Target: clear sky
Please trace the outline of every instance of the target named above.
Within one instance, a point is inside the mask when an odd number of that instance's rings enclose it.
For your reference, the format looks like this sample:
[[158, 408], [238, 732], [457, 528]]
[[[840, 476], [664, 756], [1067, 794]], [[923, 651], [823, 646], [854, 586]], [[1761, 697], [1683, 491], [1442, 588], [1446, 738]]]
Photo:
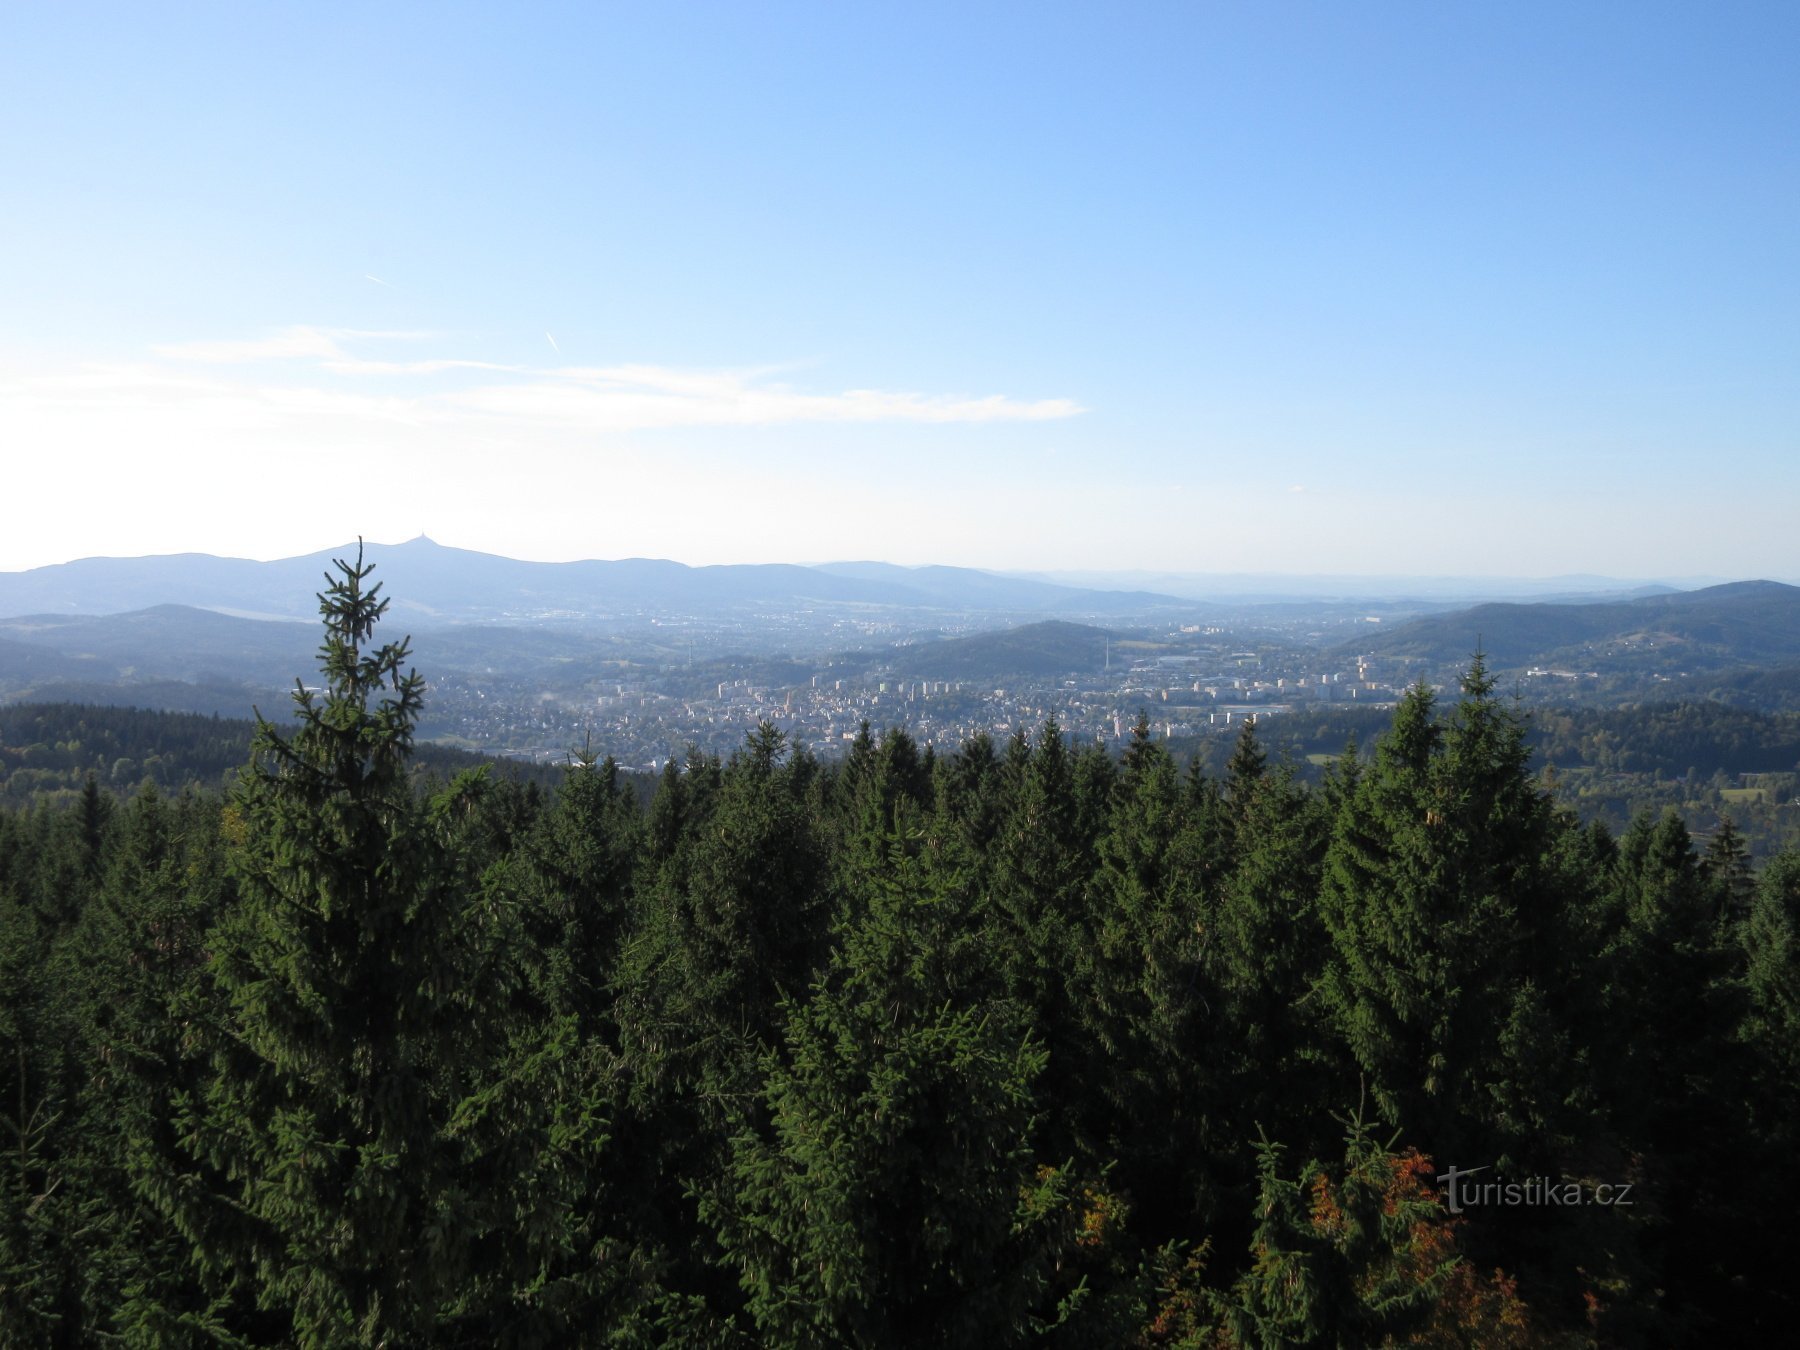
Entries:
[[1388, 573], [1800, 576], [1800, 4], [990, 3], [308, 4], [10, 4], [0, 20], [0, 569], [84, 556], [196, 550], [264, 558], [410, 534], [528, 558], [664, 556], [692, 563], [863, 558], [1005, 567]]

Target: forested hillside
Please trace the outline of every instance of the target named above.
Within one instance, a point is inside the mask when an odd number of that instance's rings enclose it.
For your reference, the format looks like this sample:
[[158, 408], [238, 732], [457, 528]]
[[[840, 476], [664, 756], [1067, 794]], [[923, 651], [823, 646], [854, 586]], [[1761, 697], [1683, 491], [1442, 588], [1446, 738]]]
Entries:
[[1185, 772], [1142, 729], [1122, 761], [1068, 744], [1055, 726], [938, 755], [893, 732], [829, 769], [766, 725], [732, 755], [669, 766], [645, 810], [610, 762], [580, 764], [553, 797], [477, 769], [427, 787], [411, 769], [422, 690], [402, 647], [379, 645], [366, 570], [348, 567], [325, 599], [324, 693], [301, 697], [291, 729], [263, 726], [229, 792], [104, 791], [0, 814], [0, 1339], [18, 1345], [568, 1346], [1634, 1346], [1772, 1344], [1794, 1320], [1783, 1232], [1800, 1196], [1790, 1163], [1800, 1124], [1800, 854], [1752, 870], [1728, 829], [1698, 852], [1679, 818], [1639, 818], [1619, 835], [1560, 810], [1532, 770], [1525, 726], [1477, 662], [1453, 708], [1409, 694], [1367, 759], [1344, 757], [1308, 788], [1247, 734], [1218, 774]]
[[1110, 631], [1085, 625], [1050, 619], [1004, 631], [926, 642], [902, 649], [890, 658], [898, 672], [935, 679], [995, 679], [997, 673], [1058, 676], [1074, 672], [1093, 673], [1103, 668]]
[[[82, 792], [91, 777], [98, 786], [126, 792], [147, 780], [167, 794], [189, 787], [225, 788], [245, 766], [256, 727], [252, 721], [208, 715], [75, 703], [0, 704], [0, 804], [20, 806], [36, 801], [70, 799]], [[416, 770], [444, 778], [492, 762], [480, 754], [427, 744], [416, 746], [412, 758]], [[549, 786], [560, 779], [561, 769], [508, 762], [494, 767], [497, 773]]]
[[[1558, 803], [1573, 808], [1584, 823], [1602, 822], [1621, 833], [1638, 814], [1675, 811], [1693, 831], [1710, 836], [1728, 818], [1754, 857], [1764, 858], [1800, 843], [1800, 714], [1765, 712], [1697, 698], [1681, 702], [1653, 703], [1629, 708], [1557, 707], [1531, 709], [1524, 726], [1532, 764]], [[1391, 718], [1391, 710], [1337, 706], [1293, 710], [1258, 722], [1257, 731], [1271, 760], [1291, 762], [1303, 778], [1316, 782], [1327, 766], [1353, 744], [1366, 759]], [[1232, 749], [1229, 742], [1209, 736], [1171, 743], [1178, 754], [1190, 755], [1199, 772], [1221, 774]]]
[[1426, 616], [1357, 645], [1378, 654], [1456, 662], [1467, 652], [1481, 648], [1498, 668], [1521, 666], [1531, 662], [1574, 663], [1580, 668], [1713, 670], [1792, 663], [1800, 654], [1800, 588], [1771, 581], [1744, 581], [1679, 592], [1592, 603], [1490, 603], [1452, 614]]

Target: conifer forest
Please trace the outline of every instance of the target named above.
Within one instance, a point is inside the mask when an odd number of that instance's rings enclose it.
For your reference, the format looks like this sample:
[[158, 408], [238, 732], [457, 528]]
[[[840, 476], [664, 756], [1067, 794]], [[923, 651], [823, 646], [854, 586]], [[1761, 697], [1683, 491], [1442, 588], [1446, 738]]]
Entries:
[[866, 728], [845, 761], [828, 766], [767, 723], [727, 757], [692, 753], [644, 793], [610, 761], [583, 755], [558, 786], [418, 761], [413, 733], [429, 690], [381, 619], [385, 601], [360, 560], [327, 579], [320, 663], [226, 789], [88, 784], [73, 800], [9, 802], [0, 816], [0, 1343], [6, 1346], [853, 1347], [1713, 1346], [1777, 1344], [1794, 1320], [1789, 1223], [1800, 1207], [1800, 854], [1756, 866], [1728, 826], [1698, 850], [1679, 818], [1640, 816], [1621, 832], [1579, 823], [1530, 771], [1527, 720], [1475, 659], [1454, 698], [1415, 687], [1374, 742], [1307, 783], [1245, 732], [1220, 774], [1179, 763], [1141, 727], [1121, 758], [1044, 725], [946, 750]]

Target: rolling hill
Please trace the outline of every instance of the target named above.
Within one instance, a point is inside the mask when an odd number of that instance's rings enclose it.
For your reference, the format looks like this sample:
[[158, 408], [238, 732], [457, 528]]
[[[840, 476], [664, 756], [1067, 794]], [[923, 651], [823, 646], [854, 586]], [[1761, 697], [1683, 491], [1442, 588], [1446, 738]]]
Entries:
[[[248, 762], [255, 723], [245, 718], [126, 706], [97, 706], [72, 701], [0, 705], [0, 804], [18, 806], [35, 799], [75, 793], [90, 774], [102, 786], [127, 793], [147, 779], [168, 793], [192, 786], [215, 789], [229, 782]], [[462, 770], [489, 766], [496, 775], [553, 787], [563, 779], [561, 767], [504, 760], [446, 746], [420, 743], [413, 756], [414, 771], [447, 778]], [[636, 784], [640, 801], [647, 801], [654, 782], [626, 772], [625, 777]], [[279, 730], [290, 731], [287, 707], [268, 710]]]
[[822, 563], [812, 570], [913, 592], [942, 607], [960, 609], [981, 608], [1018, 611], [1141, 612], [1177, 603], [1172, 597], [1141, 589], [1133, 590], [1087, 588], [960, 567], [934, 566], [905, 567], [881, 562]]
[[[43, 686], [49, 681], [104, 684], [173, 682], [226, 689], [287, 689], [296, 677], [314, 678], [320, 636], [317, 624], [244, 618], [181, 605], [162, 605], [125, 613], [100, 616], [32, 615], [0, 620], [0, 692]], [[433, 674], [501, 672], [525, 679], [575, 663], [594, 663], [614, 654], [612, 641], [604, 636], [533, 625], [468, 624], [424, 629], [412, 636], [412, 664]], [[382, 634], [397, 640], [405, 629]]]
[[1100, 672], [1105, 662], [1107, 641], [1115, 635], [1104, 629], [1058, 620], [1049, 620], [1000, 631], [921, 643], [893, 651], [887, 659], [896, 674], [932, 679], [997, 679], [1015, 674], [1043, 677]]
[[1375, 638], [1363, 637], [1339, 650], [1458, 663], [1479, 647], [1497, 669], [1566, 662], [1586, 668], [1656, 665], [1689, 669], [1782, 664], [1800, 660], [1800, 588], [1772, 581], [1743, 581], [1698, 590], [1609, 602], [1572, 604], [1486, 604], [1453, 613], [1424, 617]]

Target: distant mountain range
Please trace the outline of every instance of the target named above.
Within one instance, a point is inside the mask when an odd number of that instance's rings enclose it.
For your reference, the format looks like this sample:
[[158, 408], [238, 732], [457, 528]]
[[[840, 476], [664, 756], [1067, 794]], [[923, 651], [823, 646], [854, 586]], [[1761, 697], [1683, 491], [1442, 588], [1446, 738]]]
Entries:
[[[402, 545], [367, 544], [398, 621], [412, 627], [435, 623], [608, 620], [649, 614], [691, 616], [763, 610], [773, 607], [859, 606], [970, 614], [1110, 619], [1206, 606], [1223, 618], [1253, 605], [1282, 607], [1363, 602], [1378, 606], [1400, 603], [1413, 613], [1477, 600], [1590, 601], [1672, 593], [1672, 585], [1700, 585], [1698, 578], [1642, 582], [1591, 575], [1527, 578], [1341, 576], [1234, 573], [1102, 572], [1005, 573], [953, 566], [907, 567], [872, 561], [691, 567], [674, 561], [642, 558], [541, 563], [445, 546], [422, 535]], [[0, 572], [0, 617], [33, 614], [99, 615], [177, 604], [251, 617], [311, 619], [317, 611], [312, 598], [334, 558], [355, 553], [355, 544], [267, 562], [191, 553], [134, 558], [89, 558], [17, 572]]]
[[1775, 664], [1800, 660], [1800, 587], [1761, 580], [1730, 583], [1692, 591], [1597, 603], [1485, 604], [1453, 613], [1424, 617], [1374, 637], [1363, 636], [1341, 649], [1446, 662], [1462, 661], [1479, 647], [1496, 668], [1519, 667], [1535, 662], [1593, 668], [1654, 665], [1699, 669]]
[[[780, 564], [693, 567], [661, 559], [540, 563], [447, 547], [422, 536], [399, 545], [368, 544], [365, 551], [400, 623], [619, 618], [641, 613], [694, 614], [822, 605], [863, 606], [968, 612], [1092, 614], [1140, 613], [1183, 604], [1169, 595], [1090, 589], [953, 567], [906, 568], [880, 563], [843, 563], [814, 567]], [[192, 553], [135, 558], [92, 558], [0, 575], [0, 615], [107, 615], [173, 603], [248, 617], [310, 619], [318, 612], [313, 598], [334, 558], [356, 555], [355, 544], [308, 555], [265, 562]]]
[[1409, 601], [1436, 605], [1487, 601], [1554, 602], [1621, 599], [1715, 585], [1729, 579], [1721, 577], [1668, 577], [1651, 580], [1629, 580], [1594, 574], [1567, 574], [1549, 577], [1413, 576], [1375, 574], [1200, 573], [1137, 571], [1069, 571], [1006, 573], [1064, 585], [1117, 590], [1146, 590], [1182, 598], [1237, 604], [1248, 602], [1302, 602]]

